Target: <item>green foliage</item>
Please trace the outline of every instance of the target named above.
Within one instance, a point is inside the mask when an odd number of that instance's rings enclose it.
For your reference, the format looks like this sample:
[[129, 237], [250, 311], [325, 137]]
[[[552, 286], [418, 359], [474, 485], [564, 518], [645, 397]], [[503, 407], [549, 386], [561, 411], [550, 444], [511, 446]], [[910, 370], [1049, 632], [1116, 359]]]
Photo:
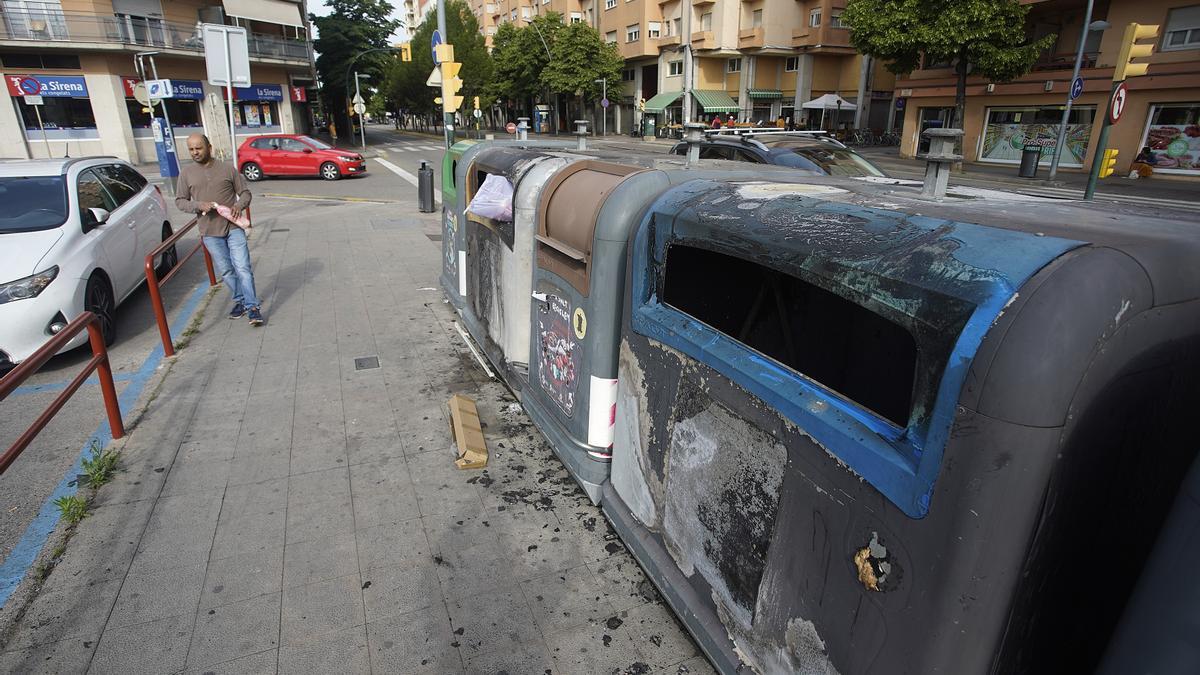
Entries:
[[541, 77], [550, 61], [548, 53], [557, 42], [558, 35], [564, 28], [561, 13], [549, 12], [533, 19], [531, 26], [518, 28], [512, 23], [503, 23], [493, 37], [493, 58], [496, 64], [493, 85], [488, 92], [490, 100], [524, 101], [545, 93], [545, 85]]
[[[320, 37], [314, 41], [314, 48], [318, 53], [316, 67], [322, 83], [321, 94], [328, 111], [345, 121], [347, 82], [352, 85], [353, 74], [347, 75], [347, 67], [357, 54], [370, 49], [388, 46], [388, 39], [402, 23], [389, 17], [393, 8], [387, 0], [330, 0], [328, 4], [331, 12], [325, 17], [309, 16]], [[354, 62], [354, 69], [361, 73], [368, 73], [377, 77], [381, 75], [386, 58], [386, 52], [365, 55]], [[341, 122], [338, 127], [346, 129], [346, 122]]]
[[953, 62], [959, 79], [957, 124], [961, 129], [961, 112], [965, 98], [965, 81], [968, 73], [1004, 83], [1028, 73], [1041, 52], [1054, 44], [1055, 36], [1046, 36], [1035, 42], [1027, 43], [1025, 23], [1028, 8], [1015, 0], [849, 0], [841, 20], [850, 30], [850, 43], [861, 52], [884, 60], [888, 69], [897, 74], [908, 73], [920, 67], [923, 57], [925, 63]]
[[550, 48], [553, 57], [542, 72], [541, 81], [554, 91], [579, 97], [585, 101], [594, 101], [600, 97], [601, 84], [594, 80], [602, 78], [619, 83], [624, 62], [615, 44], [605, 43], [597, 31], [583, 22], [562, 26]]
[[60, 512], [60, 518], [68, 523], [72, 525], [78, 523], [87, 515], [88, 509], [88, 504], [87, 500], [77, 495], [64, 496], [60, 497], [54, 501]]
[[93, 441], [88, 456], [82, 460], [82, 468], [89, 486], [98, 487], [110, 481], [115, 472], [118, 460], [118, 454], [110, 450], [102, 450], [98, 442]]
[[[441, 92], [424, 84], [434, 68], [430, 46], [432, 33], [437, 27], [436, 12], [430, 12], [411, 37], [412, 62], [403, 62], [397, 57], [389, 60], [381, 89], [386, 99], [388, 108], [394, 110], [400, 108], [419, 113], [435, 112], [439, 108], [433, 101]], [[459, 76], [464, 82], [459, 94], [464, 96], [464, 109], [471, 109], [472, 97], [484, 94], [493, 77], [493, 60], [487, 53], [486, 42], [480, 32], [478, 21], [467, 3], [462, 0], [449, 0], [445, 5], [447, 34], [446, 39], [454, 48], [456, 61], [463, 64]]]

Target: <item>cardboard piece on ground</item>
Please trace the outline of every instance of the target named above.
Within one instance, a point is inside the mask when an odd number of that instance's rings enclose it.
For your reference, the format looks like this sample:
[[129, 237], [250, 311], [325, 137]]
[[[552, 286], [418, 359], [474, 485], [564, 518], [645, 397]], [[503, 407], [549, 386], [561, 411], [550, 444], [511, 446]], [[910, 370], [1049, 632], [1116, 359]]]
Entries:
[[475, 402], [467, 397], [456, 394], [449, 399], [451, 432], [457, 445], [455, 465], [460, 469], [473, 469], [486, 467], [488, 460], [488, 453]]

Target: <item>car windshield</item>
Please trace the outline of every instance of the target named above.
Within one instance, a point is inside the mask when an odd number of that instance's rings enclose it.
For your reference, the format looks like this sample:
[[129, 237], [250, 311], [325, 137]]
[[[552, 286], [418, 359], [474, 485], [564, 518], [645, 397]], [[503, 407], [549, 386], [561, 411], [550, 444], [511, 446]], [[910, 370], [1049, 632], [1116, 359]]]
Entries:
[[775, 163], [796, 168], [817, 169], [828, 175], [856, 177], [869, 176], [884, 176], [885, 174], [864, 158], [851, 150], [833, 147], [809, 146], [786, 146], [773, 149], [772, 153]]
[[39, 176], [35, 177], [0, 177], [0, 202], [6, 206], [0, 212], [0, 233], [25, 232], [52, 229], [66, 223], [68, 210], [64, 176]]
[[323, 150], [328, 149], [332, 149], [333, 146], [308, 136], [300, 136], [301, 140], [317, 149]]

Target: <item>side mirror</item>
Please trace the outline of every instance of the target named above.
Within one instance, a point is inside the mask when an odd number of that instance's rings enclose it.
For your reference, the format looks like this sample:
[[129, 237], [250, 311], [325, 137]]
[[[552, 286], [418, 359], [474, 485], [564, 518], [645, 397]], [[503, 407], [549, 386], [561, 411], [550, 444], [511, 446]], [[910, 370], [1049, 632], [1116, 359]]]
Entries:
[[102, 208], [92, 207], [87, 209], [87, 221], [85, 224], [86, 229], [90, 230], [106, 222], [109, 217], [110, 212]]
[[307, 154], [310, 154], [314, 151], [310, 148], [307, 148], [307, 147], [303, 149], [303, 152]]

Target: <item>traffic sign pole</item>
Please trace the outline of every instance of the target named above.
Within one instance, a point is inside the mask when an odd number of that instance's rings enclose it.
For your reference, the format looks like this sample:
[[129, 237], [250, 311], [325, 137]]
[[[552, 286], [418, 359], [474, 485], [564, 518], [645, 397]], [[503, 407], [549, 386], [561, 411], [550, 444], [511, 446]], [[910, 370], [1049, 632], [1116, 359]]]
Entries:
[[1090, 27], [1094, 0], [1088, 0], [1080, 34], [1072, 78], [1071, 90], [1069, 91], [1058, 132], [1057, 139], [1047, 179], [1051, 181], [1055, 179], [1061, 155], [1065, 147], [1066, 130], [1073, 101], [1079, 96], [1075, 91], [1075, 85], [1077, 81], [1081, 82], [1080, 75], [1082, 57]]
[[[445, 8], [446, 2], [440, 0], [436, 5], [437, 19], [437, 29], [435, 34], [438, 40], [444, 40], [449, 43], [446, 25], [446, 13]], [[443, 123], [445, 142], [447, 149], [455, 143], [454, 130], [454, 114], [445, 110], [443, 105]], [[445, 102], [451, 93], [446, 90], [445, 78], [443, 78], [442, 91], [442, 97]], [[436, 53], [436, 42], [430, 46]], [[435, 52], [435, 61], [438, 59]]]
[[1101, 159], [1107, 147], [1107, 142], [1110, 130], [1113, 104], [1118, 92], [1123, 89], [1124, 81], [1114, 81], [1103, 115], [1102, 125], [1095, 146], [1089, 177], [1083, 199], [1088, 200], [1093, 199], [1102, 163]]

